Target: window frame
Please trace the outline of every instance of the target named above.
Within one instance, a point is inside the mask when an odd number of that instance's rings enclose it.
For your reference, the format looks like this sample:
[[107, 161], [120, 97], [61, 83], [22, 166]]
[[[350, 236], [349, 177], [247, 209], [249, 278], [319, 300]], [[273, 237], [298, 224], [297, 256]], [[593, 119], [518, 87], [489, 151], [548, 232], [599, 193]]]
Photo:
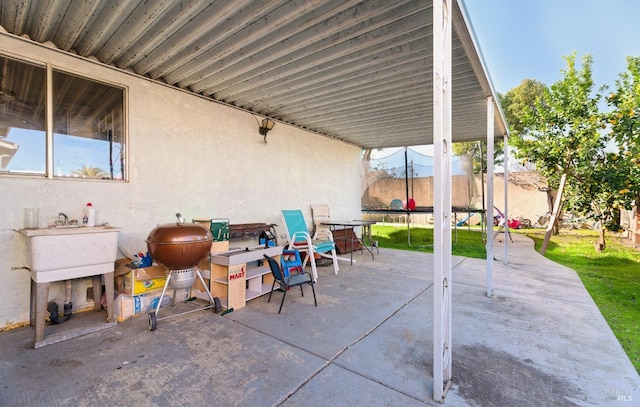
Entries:
[[[45, 69], [45, 142], [45, 174], [33, 172], [24, 172], [26, 173], [0, 171], [0, 177], [11, 178], [39, 178], [53, 180], [66, 180], [127, 183], [130, 183], [128, 154], [129, 142], [129, 128], [128, 113], [129, 87], [123, 84], [74, 71], [49, 62], [14, 55], [4, 52], [0, 52], [0, 57], [10, 59], [16, 62], [32, 65], [36, 67]], [[122, 92], [122, 116], [120, 125], [122, 129], [122, 139], [120, 149], [122, 178], [115, 178], [77, 177], [66, 175], [55, 175], [54, 166], [54, 133], [53, 72], [66, 75], [101, 85], [116, 88]]]

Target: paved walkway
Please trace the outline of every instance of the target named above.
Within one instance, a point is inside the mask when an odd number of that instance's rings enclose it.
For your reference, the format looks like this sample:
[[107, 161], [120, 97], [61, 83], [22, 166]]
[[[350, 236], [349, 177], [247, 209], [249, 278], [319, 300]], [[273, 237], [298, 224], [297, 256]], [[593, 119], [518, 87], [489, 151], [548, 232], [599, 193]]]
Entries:
[[[296, 289], [288, 294], [281, 315], [277, 314], [281, 292], [269, 304], [265, 295], [249, 302], [247, 307], [222, 316], [206, 310], [158, 322], [158, 330], [149, 333], [145, 316], [121, 323], [117, 327], [33, 350], [31, 328], [0, 333], [0, 406], [381, 406], [413, 406], [440, 405], [432, 401], [433, 255], [382, 249], [376, 259], [356, 253], [354, 265], [342, 264], [340, 275], [334, 275], [331, 267], [319, 268], [318, 307], [314, 307], [309, 290], [303, 298]], [[527, 238], [517, 235], [510, 251], [510, 265], [495, 261], [495, 297], [486, 297], [486, 267], [483, 260], [454, 258], [453, 313], [453, 384], [444, 405], [457, 406], [629, 406], [640, 404], [640, 378], [575, 273], [539, 256]], [[497, 258], [504, 253], [498, 242]], [[89, 313], [73, 319], [89, 318]]]

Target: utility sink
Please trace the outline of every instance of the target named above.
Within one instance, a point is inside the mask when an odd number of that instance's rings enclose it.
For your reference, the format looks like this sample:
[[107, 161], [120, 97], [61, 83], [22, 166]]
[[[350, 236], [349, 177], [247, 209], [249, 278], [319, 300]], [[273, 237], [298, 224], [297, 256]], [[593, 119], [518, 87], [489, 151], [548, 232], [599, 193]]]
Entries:
[[[37, 348], [99, 330], [115, 326], [117, 322], [114, 317], [114, 263], [117, 257], [118, 235], [120, 228], [108, 226], [99, 226], [95, 227], [57, 227], [38, 229], [24, 229], [19, 232], [26, 237], [29, 253], [29, 265], [31, 269], [31, 308], [30, 323], [35, 326], [34, 339], [34, 347]], [[74, 279], [93, 276], [93, 290], [96, 311], [100, 311], [102, 307], [100, 300], [102, 281], [104, 276], [107, 305], [107, 324], [74, 329], [45, 337], [45, 330], [50, 282]]]
[[27, 239], [32, 280], [37, 283], [44, 283], [98, 275], [114, 271], [114, 263], [117, 257], [118, 233], [120, 228], [105, 225], [93, 227], [61, 227], [34, 229], [24, 229], [20, 231]]

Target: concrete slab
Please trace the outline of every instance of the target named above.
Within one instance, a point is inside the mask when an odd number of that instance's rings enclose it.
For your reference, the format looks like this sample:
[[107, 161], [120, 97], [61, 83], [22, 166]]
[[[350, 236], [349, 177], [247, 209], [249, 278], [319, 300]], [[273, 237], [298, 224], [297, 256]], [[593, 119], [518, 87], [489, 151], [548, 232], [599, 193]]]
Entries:
[[[355, 265], [341, 264], [341, 271], [336, 277], [331, 266], [320, 268], [317, 289], [318, 307], [314, 307], [311, 292], [307, 287], [303, 298], [297, 288], [288, 292], [281, 315], [276, 314], [283, 293], [276, 292], [269, 304], [265, 295], [249, 302], [247, 307], [223, 316], [204, 311], [159, 321], [156, 332], [148, 332], [146, 316], [131, 319], [113, 328], [38, 349], [32, 349], [33, 335], [30, 327], [0, 333], [0, 406], [46, 406], [53, 405], [88, 406], [149, 405], [158, 406], [268, 406], [439, 405], [432, 400], [433, 258], [430, 254], [383, 250], [373, 261], [369, 255], [355, 254]], [[515, 235], [509, 265], [495, 261], [495, 297], [486, 297], [486, 265], [482, 260], [455, 258], [453, 293], [453, 384], [444, 404], [455, 406], [610, 406], [635, 405], [640, 399], [640, 378], [575, 273], [538, 256], [529, 240]]]

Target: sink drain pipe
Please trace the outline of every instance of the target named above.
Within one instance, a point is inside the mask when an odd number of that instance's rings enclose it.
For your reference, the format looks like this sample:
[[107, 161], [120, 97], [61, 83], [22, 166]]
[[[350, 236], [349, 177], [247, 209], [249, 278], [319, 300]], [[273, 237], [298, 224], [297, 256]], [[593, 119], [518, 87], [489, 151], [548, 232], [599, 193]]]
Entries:
[[48, 303], [47, 310], [50, 314], [50, 320], [52, 324], [59, 324], [65, 322], [71, 318], [72, 314], [71, 289], [72, 287], [71, 280], [66, 280], [65, 300], [64, 305], [64, 311], [63, 318], [60, 318], [58, 310], [58, 306], [56, 302], [52, 301]]

